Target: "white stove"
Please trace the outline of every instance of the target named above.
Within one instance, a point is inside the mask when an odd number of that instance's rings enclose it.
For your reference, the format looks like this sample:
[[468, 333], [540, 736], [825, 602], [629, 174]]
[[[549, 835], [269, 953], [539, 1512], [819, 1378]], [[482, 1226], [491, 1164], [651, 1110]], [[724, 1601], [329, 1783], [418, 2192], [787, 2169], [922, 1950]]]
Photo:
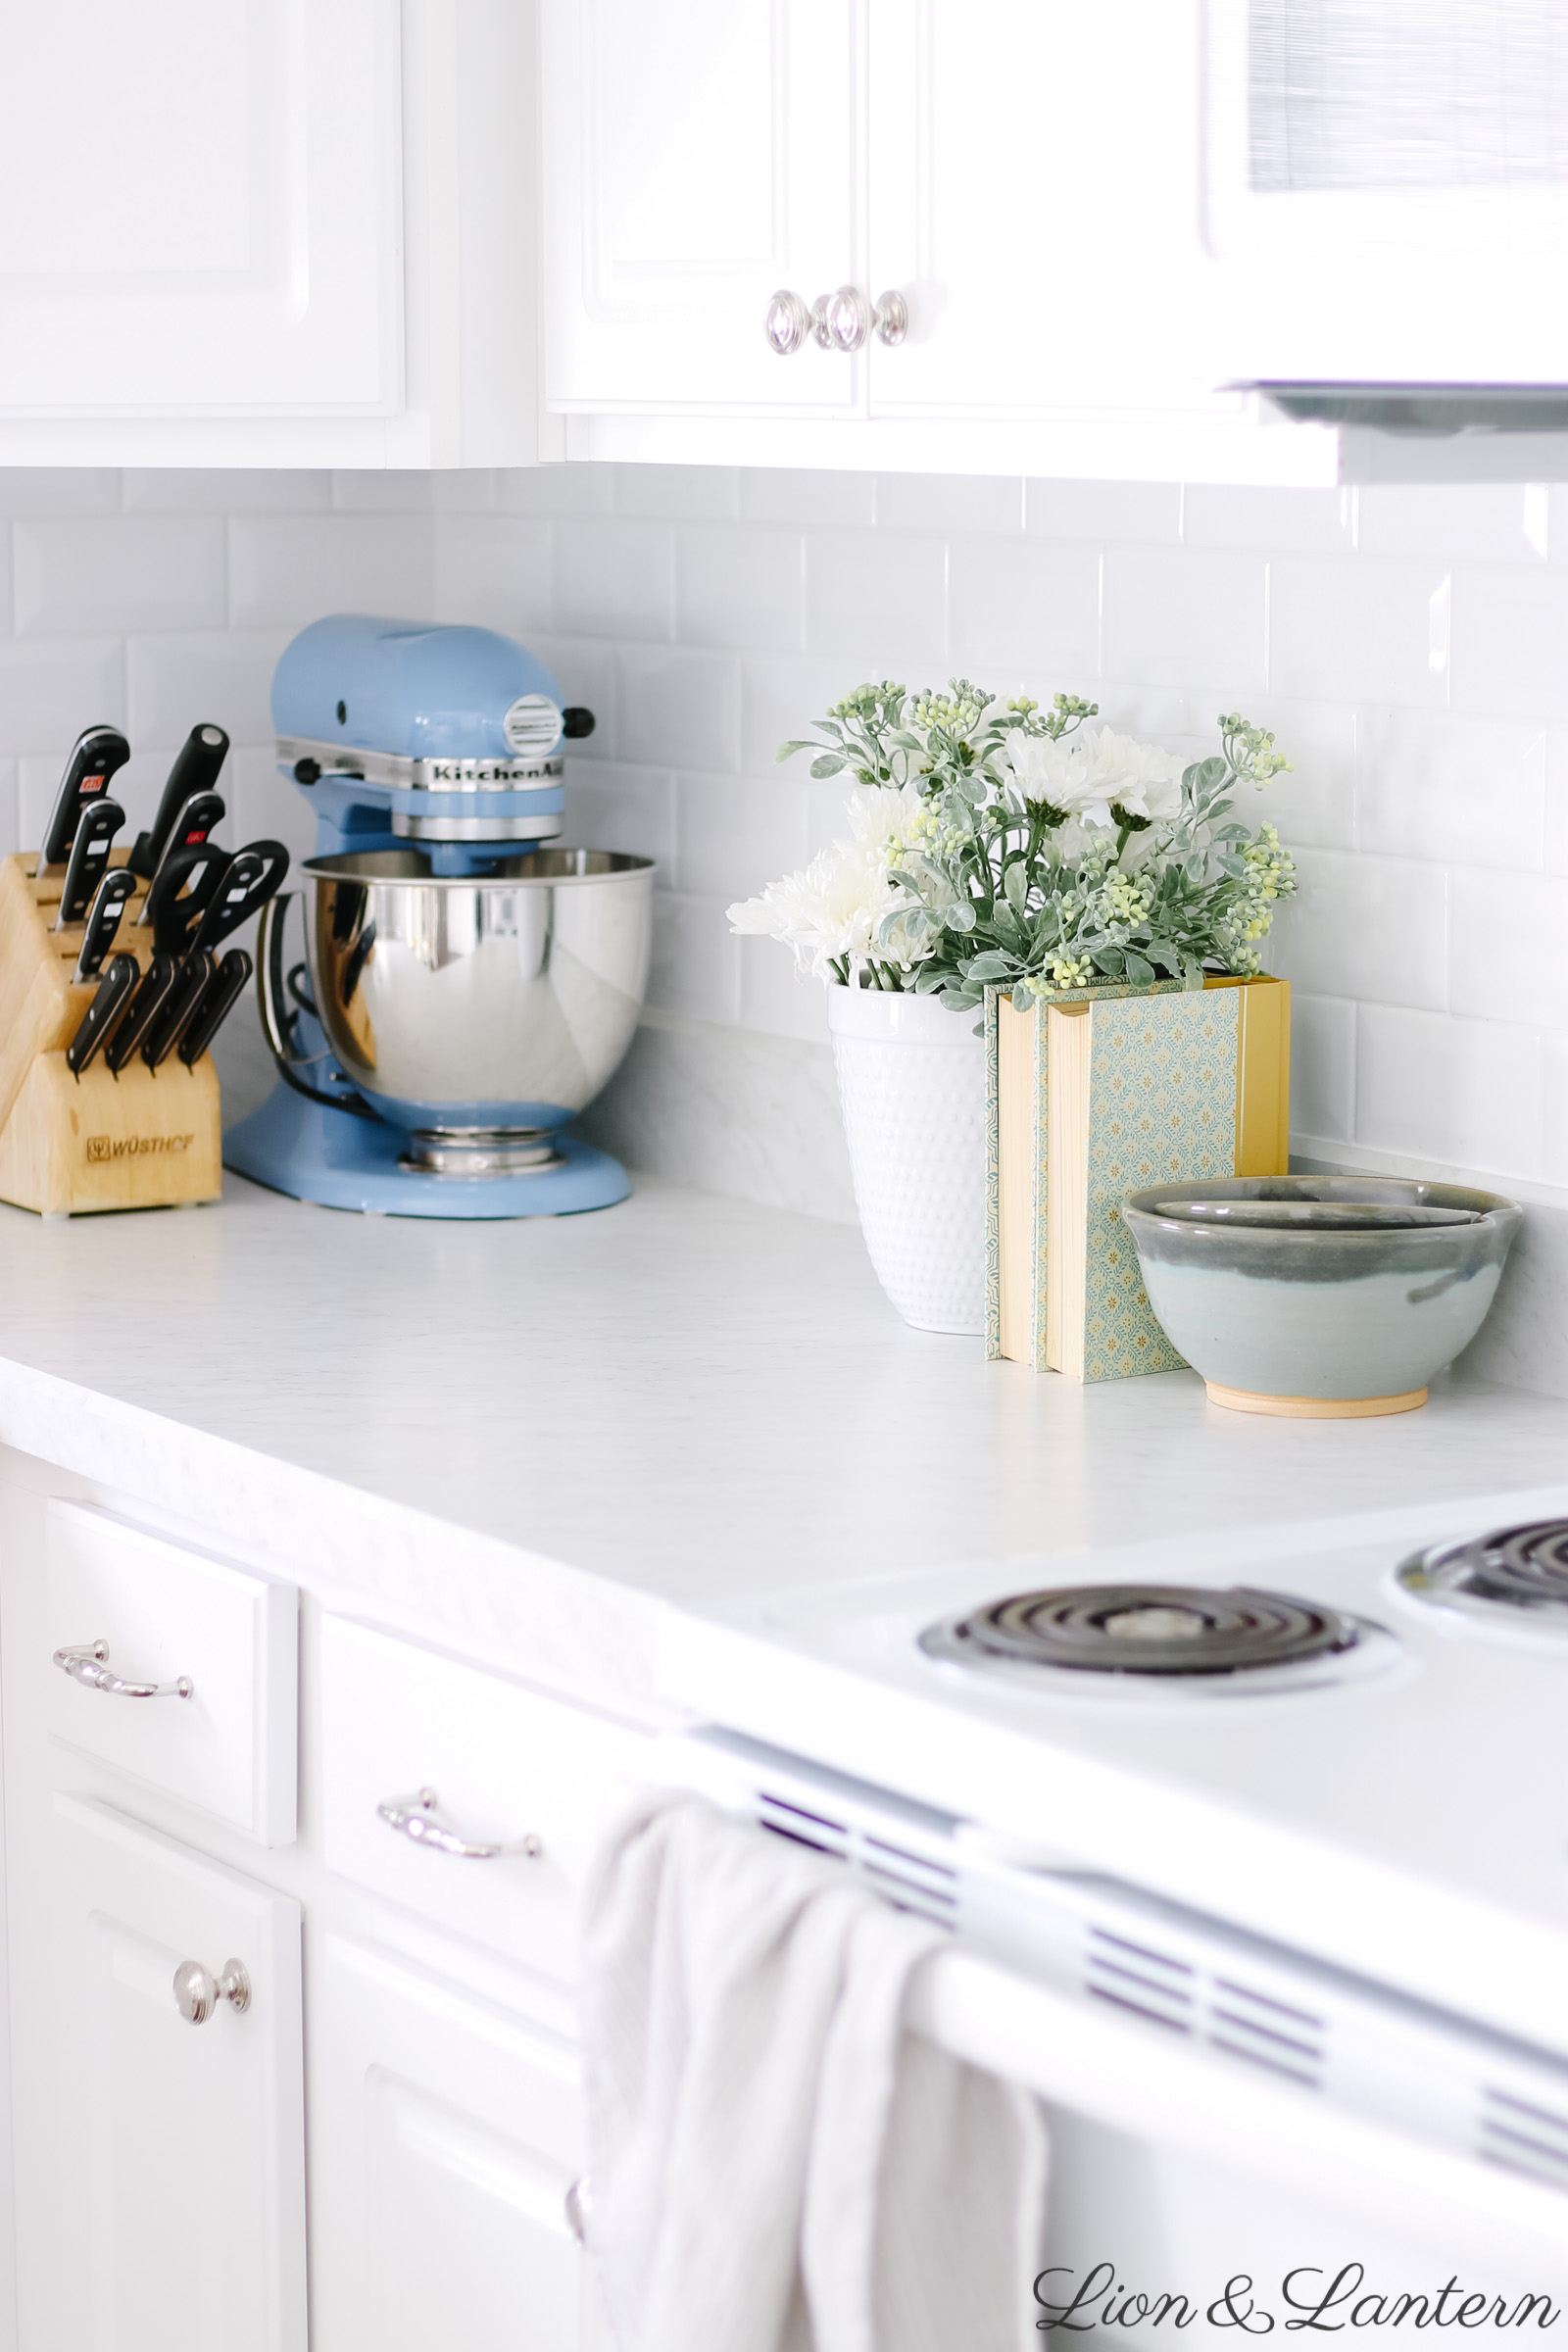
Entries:
[[[1434, 2264], [1469, 2263], [1478, 2289], [1568, 2293], [1568, 1491], [1489, 1501], [1427, 1526], [1407, 1515], [1033, 1562], [1027, 1583], [971, 1568], [727, 1605], [671, 1641], [669, 1682], [714, 1728], [683, 1742], [679, 1774], [776, 1833], [821, 1846], [885, 1893], [952, 1928], [954, 1968], [928, 2021], [976, 2058], [1015, 2073], [1051, 2099], [1058, 2165], [1052, 2238], [1065, 2277], [1103, 2257], [1136, 2289], [1195, 2292], [1216, 2272], [1269, 2276], [1274, 2332], [1296, 2316], [1279, 2272], [1378, 2259], [1389, 2292], [1415, 2293]], [[994, 2022], [1022, 1987], [1032, 1996], [1000, 2042]], [[1239, 2332], [1224, 2306], [1198, 2329]]]

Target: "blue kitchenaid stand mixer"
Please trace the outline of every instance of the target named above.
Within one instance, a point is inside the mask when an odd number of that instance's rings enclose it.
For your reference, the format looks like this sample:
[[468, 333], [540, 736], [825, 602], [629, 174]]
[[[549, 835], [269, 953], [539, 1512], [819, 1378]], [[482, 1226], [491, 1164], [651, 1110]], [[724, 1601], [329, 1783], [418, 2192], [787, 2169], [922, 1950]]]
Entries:
[[[564, 740], [593, 730], [590, 712], [564, 709], [554, 677], [514, 640], [478, 628], [338, 614], [307, 627], [282, 654], [271, 688], [279, 762], [317, 809], [317, 854], [303, 868], [304, 887], [267, 907], [257, 941], [263, 1020], [281, 1079], [267, 1102], [224, 1137], [224, 1163], [271, 1189], [332, 1207], [413, 1216], [489, 1218], [570, 1213], [614, 1204], [631, 1189], [622, 1167], [564, 1129], [607, 1081], [631, 1041], [646, 983], [651, 930], [651, 860], [561, 848]], [[303, 901], [307, 956], [290, 965], [284, 929], [290, 898]]]

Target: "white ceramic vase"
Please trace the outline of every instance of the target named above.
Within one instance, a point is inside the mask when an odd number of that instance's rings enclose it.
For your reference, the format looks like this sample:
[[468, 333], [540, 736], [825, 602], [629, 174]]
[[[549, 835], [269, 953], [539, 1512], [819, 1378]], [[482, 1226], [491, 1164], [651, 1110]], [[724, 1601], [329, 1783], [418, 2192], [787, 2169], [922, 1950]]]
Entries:
[[935, 998], [831, 986], [828, 990], [828, 1016], [857, 1202], [869, 1256], [880, 1283], [904, 1319], [918, 1330], [976, 1336], [984, 1331], [986, 1189], [984, 1039], [974, 1034], [977, 1014], [948, 1012]]

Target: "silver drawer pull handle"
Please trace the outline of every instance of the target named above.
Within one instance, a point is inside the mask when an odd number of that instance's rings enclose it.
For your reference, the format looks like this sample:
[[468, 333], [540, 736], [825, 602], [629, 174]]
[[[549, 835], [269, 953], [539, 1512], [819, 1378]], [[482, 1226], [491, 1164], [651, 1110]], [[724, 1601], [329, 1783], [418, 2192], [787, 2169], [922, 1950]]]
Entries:
[[564, 2218], [573, 2236], [580, 2242], [586, 2243], [587, 2228], [592, 2209], [591, 2186], [588, 2177], [584, 2176], [572, 2181], [565, 2192], [564, 2203]]
[[191, 1678], [181, 1675], [175, 1682], [164, 1684], [129, 1680], [108, 1671], [109, 1648], [106, 1642], [99, 1640], [88, 1644], [64, 1647], [53, 1652], [53, 1665], [85, 1687], [108, 1693], [138, 1698], [148, 1698], [172, 1695], [189, 1699], [194, 1688]]
[[173, 1993], [180, 2015], [193, 2025], [200, 2025], [210, 2017], [220, 2000], [227, 2000], [236, 2012], [244, 2013], [250, 2005], [251, 1982], [242, 1961], [231, 1957], [216, 1979], [199, 1961], [186, 1961], [176, 1968], [173, 1978]]
[[436, 1791], [425, 1787], [413, 1795], [388, 1800], [377, 1806], [378, 1818], [414, 1841], [459, 1858], [493, 1859], [518, 1855], [531, 1859], [539, 1859], [543, 1851], [541, 1840], [531, 1833], [513, 1842], [472, 1841], [466, 1838], [438, 1815]]

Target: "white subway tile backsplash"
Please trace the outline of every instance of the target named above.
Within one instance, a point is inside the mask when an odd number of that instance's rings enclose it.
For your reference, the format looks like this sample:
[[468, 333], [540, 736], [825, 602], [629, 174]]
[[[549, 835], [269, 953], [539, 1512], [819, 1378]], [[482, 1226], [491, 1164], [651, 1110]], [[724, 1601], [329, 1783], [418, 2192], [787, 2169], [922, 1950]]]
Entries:
[[737, 769], [740, 715], [740, 668], [734, 657], [673, 648], [627, 646], [617, 654], [619, 757], [635, 762], [723, 772]]
[[[807, 755], [778, 767], [773, 753], [865, 677], [940, 685], [956, 669], [1003, 693], [1082, 691], [1110, 722], [1196, 758], [1215, 748], [1217, 712], [1237, 708], [1273, 730], [1296, 769], [1236, 813], [1274, 821], [1298, 858], [1302, 895], [1282, 911], [1270, 961], [1296, 982], [1295, 1126], [1318, 1142], [1568, 1186], [1568, 990], [1558, 976], [1568, 887], [1568, 494], [1528, 486], [1291, 491], [574, 465], [445, 475], [0, 470], [0, 845], [32, 846], [73, 738], [94, 718], [127, 725], [135, 751], [119, 788], [133, 823], [145, 822], [174, 749], [197, 717], [216, 717], [233, 736], [224, 838], [273, 832], [304, 856], [315, 838], [309, 803], [275, 767], [268, 704], [272, 665], [294, 628], [335, 609], [459, 617], [518, 634], [599, 722], [568, 760], [566, 834], [582, 843], [652, 855], [660, 863], [653, 1001], [667, 1051], [642, 1053], [645, 1097], [659, 1068], [712, 1069], [709, 1124], [747, 1117], [764, 1067], [787, 1093], [809, 1082], [818, 1126], [832, 1099], [822, 994], [771, 941], [731, 938], [723, 910], [844, 834], [850, 776], [811, 782]], [[753, 1074], [733, 1105], [707, 1026]], [[769, 1094], [775, 1138], [792, 1125]]]
[[554, 616], [553, 535], [549, 522], [480, 514], [452, 515], [445, 520], [434, 550], [434, 611], [438, 618], [498, 628], [530, 639], [534, 631], [551, 627]]
[[286, 630], [215, 630], [198, 633], [132, 635], [126, 643], [127, 727], [131, 742], [177, 748], [197, 721], [209, 719], [222, 726], [236, 745], [266, 745], [272, 737], [270, 692], [272, 670], [291, 633]]
[[566, 632], [596, 637], [662, 641], [672, 637], [674, 535], [667, 525], [644, 521], [585, 518], [569, 531], [559, 532], [556, 557], [556, 626]]
[[1182, 495], [1182, 537], [1187, 546], [1251, 549], [1267, 553], [1301, 552], [1351, 553], [1355, 545], [1356, 491], [1348, 489], [1256, 489], [1226, 485], [1188, 485]]
[[742, 520], [811, 523], [843, 527], [871, 524], [876, 518], [877, 476], [846, 471], [779, 468], [746, 468], [739, 478], [739, 510]]
[[676, 847], [672, 886], [683, 894], [720, 898], [726, 903], [756, 895], [781, 874], [799, 869], [819, 845], [808, 842], [808, 787], [779, 771], [768, 781], [681, 773], [675, 781]]
[[821, 1044], [827, 1041], [826, 991], [820, 983], [797, 972], [793, 956], [776, 942], [760, 937], [743, 937], [738, 941], [740, 979], [740, 1024], [748, 1030]]
[[1024, 483], [1015, 477], [887, 474], [875, 477], [874, 496], [875, 520], [881, 528], [958, 532], [968, 537], [979, 531], [1003, 536], [1022, 530], [1024, 514]]
[[0, 467], [0, 514], [11, 516], [66, 516], [74, 514], [119, 513], [122, 507], [122, 476], [113, 468]]
[[724, 1024], [735, 1023], [739, 1013], [739, 939], [729, 931], [723, 899], [690, 898], [656, 889], [654, 900], [654, 940], [648, 1003], [660, 1008]]
[[[123, 476], [123, 505], [126, 513], [218, 514], [264, 512], [300, 514], [325, 511], [332, 505], [333, 475], [327, 470], [270, 468], [237, 468], [223, 469], [158, 467], [126, 470]], [[0, 490], [0, 511], [6, 511], [5, 495]]]
[[1568, 569], [1475, 564], [1456, 567], [1453, 577], [1453, 708], [1466, 711], [1548, 718], [1568, 716]]
[[1179, 686], [1188, 692], [1206, 687], [1223, 698], [1227, 710], [1269, 685], [1266, 657], [1267, 568], [1262, 559], [1249, 555], [1178, 549], [1139, 550], [1112, 548], [1103, 558], [1102, 649], [1105, 674]]
[[673, 519], [703, 518], [729, 519], [738, 513], [738, 476], [734, 468], [700, 466], [627, 464], [612, 468], [612, 506], [621, 514], [667, 517]]
[[116, 516], [54, 520], [28, 519], [13, 525], [16, 619], [19, 633], [56, 636], [141, 627], [182, 629], [223, 625], [226, 618], [224, 525], [221, 515], [162, 519]]
[[428, 516], [335, 514], [300, 517], [249, 514], [230, 517], [228, 527], [230, 622], [239, 627], [284, 626], [294, 630], [324, 614], [344, 611], [415, 617], [430, 610], [432, 598], [431, 528]]
[[1456, 864], [1449, 876], [1449, 1009], [1496, 1022], [1512, 1021], [1558, 1028], [1568, 1027], [1568, 877], [1490, 870]]
[[433, 509], [433, 475], [418, 470], [385, 469], [335, 470], [331, 477], [333, 507], [341, 511], [412, 514], [429, 514]]
[[805, 643], [805, 542], [801, 532], [732, 524], [725, 527], [691, 525], [679, 530], [676, 541], [676, 638], [685, 645], [799, 652]]
[[1547, 506], [1544, 485], [1459, 484], [1436, 486], [1368, 486], [1358, 490], [1358, 545], [1365, 555], [1439, 555], [1450, 563], [1467, 560], [1541, 563], [1547, 555]]
[[1539, 867], [1543, 857], [1546, 755], [1545, 729], [1528, 721], [1478, 719], [1453, 714], [1379, 708], [1361, 712], [1358, 764], [1356, 847], [1378, 855], [1406, 856], [1514, 869]]
[[1356, 1069], [1356, 1143], [1364, 1147], [1480, 1171], [1533, 1178], [1540, 1172], [1543, 1135], [1540, 1039], [1532, 1028], [1465, 1020], [1366, 1003], [1359, 1007]]
[[1348, 999], [1317, 997], [1293, 989], [1291, 1036], [1291, 1131], [1319, 1139], [1352, 1143], [1355, 1135], [1356, 1004]]
[[1103, 483], [1088, 481], [1029, 479], [1025, 484], [1025, 529], [1033, 535], [1097, 544], [1172, 544], [1181, 537], [1182, 491], [1178, 485], [1153, 483]]
[[1007, 696], [1025, 689], [1044, 701], [1057, 690], [1090, 692], [1100, 672], [1100, 558], [1093, 548], [981, 539], [954, 544], [950, 556], [951, 660], [978, 682]]
[[808, 649], [813, 654], [832, 656], [860, 676], [893, 676], [910, 685], [936, 678], [946, 659], [946, 544], [938, 538], [821, 531], [811, 534], [808, 544]]
[[500, 470], [494, 477], [496, 503], [501, 511], [546, 516], [609, 514], [612, 508], [615, 467], [604, 464], [562, 464]]
[[95, 636], [0, 641], [0, 704], [6, 748], [12, 753], [35, 753], [56, 760], [56, 780], [72, 744], [86, 725], [99, 721], [125, 724], [124, 649], [119, 637]]
[[1286, 556], [1270, 563], [1270, 685], [1275, 692], [1305, 699], [1364, 700], [1415, 705], [1444, 705], [1448, 699], [1446, 613], [1447, 569], [1440, 559], [1421, 563], [1362, 558], [1353, 563], [1306, 556]]
[[666, 770], [626, 766], [611, 762], [586, 763], [573, 756], [566, 763], [564, 836], [573, 846], [616, 851], [655, 858], [660, 868], [659, 879], [664, 888], [672, 887], [675, 857], [674, 778]]
[[1270, 966], [1306, 992], [1444, 1010], [1446, 1001], [1446, 872], [1442, 867], [1318, 849], [1296, 851], [1298, 894], [1281, 907], [1274, 930]]

